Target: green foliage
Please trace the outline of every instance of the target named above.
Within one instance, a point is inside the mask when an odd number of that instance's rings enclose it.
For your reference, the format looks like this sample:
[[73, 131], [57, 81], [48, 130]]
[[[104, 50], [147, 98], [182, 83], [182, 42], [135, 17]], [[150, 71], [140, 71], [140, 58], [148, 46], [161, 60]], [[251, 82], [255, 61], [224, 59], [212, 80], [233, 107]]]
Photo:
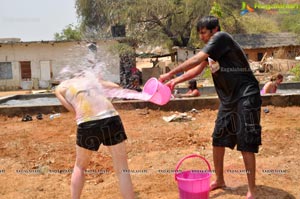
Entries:
[[211, 14], [215, 16], [219, 17], [220, 21], [221, 30], [226, 31], [233, 34], [238, 33], [243, 33], [244, 31], [241, 25], [239, 20], [240, 14], [240, 9], [242, 4], [241, 1], [223, 0], [218, 0], [213, 3], [211, 10]]
[[209, 2], [196, 0], [167, 0], [163, 1], [159, 0], [107, 0], [76, 0], [76, 5], [77, 13], [81, 20], [82, 24], [82, 30], [85, 31], [85, 35], [93, 35], [89, 33], [98, 33], [99, 36], [107, 36], [110, 30], [109, 27], [116, 23], [121, 23], [126, 24], [127, 34], [130, 37], [136, 38], [139, 42], [147, 43], [152, 45], [172, 42], [173, 46], [185, 46], [188, 44], [191, 32], [195, 26], [198, 19], [203, 16], [208, 14], [210, 6]]
[[129, 15], [130, 21], [130, 28], [134, 34], [138, 36], [139, 41], [154, 44], [161, 44], [162, 42], [171, 41], [173, 46], [186, 46], [189, 44], [189, 40], [191, 36], [191, 31], [195, 26], [199, 18], [207, 14], [210, 6], [208, 2], [204, 1], [194, 0], [167, 0], [163, 1], [159, 0], [137, 0], [134, 5], [130, 7]]
[[300, 32], [300, 24], [299, 22], [300, 14], [298, 10], [297, 14], [288, 15], [284, 15], [278, 19], [281, 22], [280, 25], [281, 30], [285, 32], [287, 31], [297, 33], [299, 34]]
[[222, 9], [220, 5], [220, 4], [215, 1], [212, 6], [210, 11], [210, 15], [215, 16], [221, 18], [222, 16]]
[[240, 20], [244, 30], [245, 30], [246, 33], [273, 33], [280, 32], [280, 30], [276, 21], [274, 21], [269, 18], [262, 16], [264, 15], [259, 15], [255, 13], [247, 13], [249, 14], [240, 17]]
[[89, 38], [102, 37], [106, 37], [110, 36], [110, 26], [112, 25], [125, 24], [127, 20], [127, 6], [130, 1], [131, 0], [76, 0], [75, 5], [77, 14], [81, 22], [81, 29], [85, 36]]
[[54, 35], [54, 39], [58, 41], [65, 40], [81, 40], [82, 38], [80, 31], [78, 27], [71, 24], [70, 24], [63, 29], [61, 33], [55, 33]]
[[211, 71], [209, 67], [206, 67], [204, 70], [203, 74], [202, 75], [203, 78], [211, 80], [212, 78], [212, 76]]
[[[181, 46], [202, 47], [203, 45], [199, 39], [195, 27], [200, 18], [209, 14], [219, 17], [222, 30], [226, 31], [232, 34], [245, 33], [258, 33], [281, 32], [290, 31], [300, 33], [300, 26], [299, 22], [300, 13], [296, 13], [290, 16], [281, 14], [272, 15], [263, 10], [256, 10], [245, 15], [241, 16], [242, 1], [236, 0], [216, 0], [212, 1], [190, 0], [101, 0], [76, 0], [76, 6], [77, 14], [81, 23], [81, 30], [84, 36], [88, 38], [111, 37], [110, 26], [118, 24], [122, 24], [126, 25], [126, 35], [136, 40], [139, 44], [167, 46], [170, 48], [173, 46]], [[253, 6], [257, 0], [244, 0], [248, 5]], [[267, 0], [260, 3], [271, 4]]]
[[134, 48], [129, 45], [125, 43], [118, 43], [116, 44], [111, 46], [109, 50], [114, 54], [118, 54], [122, 56], [122, 55], [135, 54], [135, 52]]
[[300, 64], [297, 65], [290, 70], [291, 73], [295, 76], [293, 80], [296, 81], [300, 81]]

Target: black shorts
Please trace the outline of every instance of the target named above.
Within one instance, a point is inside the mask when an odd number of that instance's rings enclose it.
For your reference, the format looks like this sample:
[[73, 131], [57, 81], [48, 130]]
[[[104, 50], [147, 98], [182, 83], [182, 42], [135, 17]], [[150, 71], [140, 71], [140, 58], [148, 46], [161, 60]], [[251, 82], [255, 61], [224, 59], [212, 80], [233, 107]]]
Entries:
[[115, 145], [122, 142], [127, 139], [123, 125], [120, 117], [118, 116], [113, 116], [113, 117], [92, 121], [82, 123], [78, 125], [77, 130], [77, 139], [76, 144], [79, 146], [89, 150], [96, 151], [98, 150], [101, 144], [108, 146]]
[[261, 127], [260, 123], [261, 105], [262, 102], [259, 94], [241, 98], [237, 103], [236, 106], [230, 107], [225, 107], [220, 105], [218, 114], [217, 119], [215, 123], [215, 128], [212, 136], [213, 138], [213, 146], [217, 146], [228, 147], [232, 149], [237, 145], [237, 150], [241, 151], [258, 153], [259, 145], [261, 145]]

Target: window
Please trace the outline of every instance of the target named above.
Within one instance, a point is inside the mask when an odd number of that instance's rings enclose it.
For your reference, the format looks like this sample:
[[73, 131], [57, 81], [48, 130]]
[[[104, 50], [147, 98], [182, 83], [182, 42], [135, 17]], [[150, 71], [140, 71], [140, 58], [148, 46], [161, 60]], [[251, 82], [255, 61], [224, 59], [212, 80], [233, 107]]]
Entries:
[[0, 62], [0, 80], [8, 79], [12, 79], [13, 78], [12, 71], [12, 63], [10, 62]]
[[263, 53], [257, 53], [257, 61], [261, 61], [263, 57]]

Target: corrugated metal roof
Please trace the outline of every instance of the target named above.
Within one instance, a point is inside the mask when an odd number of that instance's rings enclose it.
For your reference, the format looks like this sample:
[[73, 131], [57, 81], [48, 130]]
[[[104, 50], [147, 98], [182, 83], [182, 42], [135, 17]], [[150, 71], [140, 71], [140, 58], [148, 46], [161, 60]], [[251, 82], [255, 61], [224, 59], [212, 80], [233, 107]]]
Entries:
[[265, 33], [263, 34], [236, 34], [232, 35], [235, 40], [240, 44], [243, 49], [264, 48], [280, 47], [291, 46], [300, 46], [300, 37], [297, 35], [293, 33]]

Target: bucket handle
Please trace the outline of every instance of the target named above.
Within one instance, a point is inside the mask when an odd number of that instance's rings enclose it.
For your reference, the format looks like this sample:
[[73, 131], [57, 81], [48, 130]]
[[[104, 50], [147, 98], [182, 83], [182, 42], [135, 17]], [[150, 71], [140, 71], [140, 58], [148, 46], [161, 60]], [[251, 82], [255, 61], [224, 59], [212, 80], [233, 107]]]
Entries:
[[197, 157], [203, 160], [204, 160], [208, 167], [208, 169], [211, 173], [211, 168], [209, 162], [203, 157], [199, 155], [195, 154], [190, 154], [192, 155], [188, 155], [182, 158], [177, 164], [175, 170], [175, 179], [176, 181], [176, 176], [178, 172], [178, 168], [180, 167], [184, 160], [185, 161], [187, 159]]

